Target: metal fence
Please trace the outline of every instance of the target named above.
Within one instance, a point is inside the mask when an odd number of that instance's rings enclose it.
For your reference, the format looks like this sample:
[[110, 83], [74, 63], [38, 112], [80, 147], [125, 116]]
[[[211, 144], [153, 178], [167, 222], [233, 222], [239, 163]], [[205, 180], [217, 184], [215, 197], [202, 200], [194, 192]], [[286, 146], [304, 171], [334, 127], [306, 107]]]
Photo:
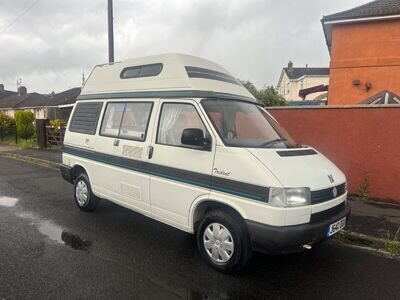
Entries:
[[13, 141], [16, 145], [18, 143], [18, 139], [17, 130], [15, 125], [11, 125], [9, 126], [0, 126], [0, 141], [2, 142], [13, 143]]

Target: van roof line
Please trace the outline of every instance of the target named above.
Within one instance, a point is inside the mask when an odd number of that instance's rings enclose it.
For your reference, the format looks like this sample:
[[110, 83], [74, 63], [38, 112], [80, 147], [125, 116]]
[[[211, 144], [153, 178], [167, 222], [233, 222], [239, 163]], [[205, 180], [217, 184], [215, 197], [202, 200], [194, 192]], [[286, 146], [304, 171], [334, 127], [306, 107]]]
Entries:
[[77, 100], [95, 100], [116, 99], [139, 98], [216, 98], [236, 100], [240, 100], [250, 102], [257, 102], [252, 98], [248, 97], [234, 94], [226, 93], [220, 93], [212, 91], [194, 90], [173, 90], [171, 91], [146, 91], [124, 92], [99, 93], [89, 94], [82, 94], [77, 97]]

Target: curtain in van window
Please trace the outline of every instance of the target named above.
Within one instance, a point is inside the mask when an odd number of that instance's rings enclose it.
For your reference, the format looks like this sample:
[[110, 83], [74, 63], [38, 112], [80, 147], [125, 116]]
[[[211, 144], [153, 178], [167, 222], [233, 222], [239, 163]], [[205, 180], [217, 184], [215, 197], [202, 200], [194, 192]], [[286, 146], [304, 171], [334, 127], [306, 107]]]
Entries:
[[[164, 104], [162, 110], [161, 116], [160, 125], [158, 136], [158, 142], [162, 144], [169, 144], [168, 137], [170, 131], [175, 125], [184, 108], [184, 105], [180, 104]], [[179, 143], [180, 145], [180, 140]]]

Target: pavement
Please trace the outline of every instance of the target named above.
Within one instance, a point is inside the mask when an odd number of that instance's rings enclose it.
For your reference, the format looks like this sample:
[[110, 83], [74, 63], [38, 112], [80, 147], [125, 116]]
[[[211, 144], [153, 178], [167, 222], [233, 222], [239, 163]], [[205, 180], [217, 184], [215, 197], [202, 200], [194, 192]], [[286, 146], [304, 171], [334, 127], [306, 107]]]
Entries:
[[101, 200], [98, 209], [92, 213], [86, 213], [79, 210], [74, 203], [72, 185], [62, 180], [58, 170], [0, 156], [0, 299], [201, 299], [400, 299], [400, 260], [378, 255], [374, 252], [342, 244], [331, 240], [310, 251], [284, 256], [272, 256], [256, 254], [248, 267], [241, 273], [235, 276], [224, 275], [210, 269], [200, 260], [193, 236], [143, 216], [105, 200]]
[[399, 231], [399, 240], [400, 238], [400, 205], [388, 203], [373, 201], [360, 200], [356, 198], [353, 198], [348, 201], [351, 203], [352, 211], [351, 221], [347, 229], [349, 231], [383, 239], [394, 238], [395, 234]]
[[42, 160], [48, 161], [56, 163], [61, 163], [62, 159], [62, 154], [61, 150], [41, 149], [34, 149], [32, 148], [24, 149], [11, 145], [6, 145], [0, 144], [0, 155], [3, 154], [11, 154], [19, 156], [23, 156], [32, 158]]

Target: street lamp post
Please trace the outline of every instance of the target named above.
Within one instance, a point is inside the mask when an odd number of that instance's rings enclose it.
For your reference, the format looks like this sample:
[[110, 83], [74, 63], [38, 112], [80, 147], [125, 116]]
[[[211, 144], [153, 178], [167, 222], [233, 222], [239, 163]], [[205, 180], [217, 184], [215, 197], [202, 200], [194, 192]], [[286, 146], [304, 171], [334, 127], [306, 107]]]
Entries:
[[113, 63], [114, 61], [114, 42], [113, 23], [113, 0], [108, 0], [108, 38], [109, 58], [109, 63]]

